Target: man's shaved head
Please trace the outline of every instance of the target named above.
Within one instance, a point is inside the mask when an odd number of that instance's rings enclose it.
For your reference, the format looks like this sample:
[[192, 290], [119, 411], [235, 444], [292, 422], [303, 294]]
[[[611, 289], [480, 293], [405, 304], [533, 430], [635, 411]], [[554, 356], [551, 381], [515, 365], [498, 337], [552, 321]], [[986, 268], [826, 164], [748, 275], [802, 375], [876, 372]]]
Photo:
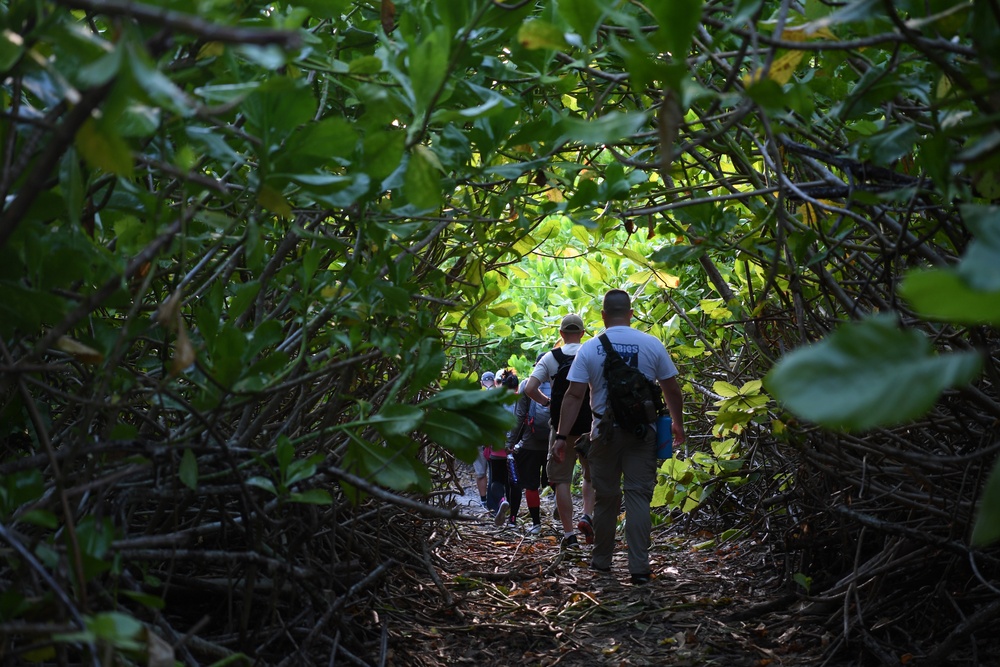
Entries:
[[627, 316], [631, 308], [631, 300], [627, 292], [617, 289], [612, 289], [605, 295], [603, 303], [603, 311], [607, 316], [616, 317]]

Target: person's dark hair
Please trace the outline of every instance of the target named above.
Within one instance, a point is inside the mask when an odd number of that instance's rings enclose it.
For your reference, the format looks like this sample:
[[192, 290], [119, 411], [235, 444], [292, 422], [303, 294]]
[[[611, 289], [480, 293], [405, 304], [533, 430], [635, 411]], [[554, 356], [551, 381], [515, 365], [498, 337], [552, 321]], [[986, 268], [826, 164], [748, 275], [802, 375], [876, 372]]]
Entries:
[[502, 374], [500, 380], [501, 386], [516, 391], [519, 384], [518, 378], [515, 372], [511, 369], [507, 369]]
[[631, 309], [631, 300], [627, 292], [619, 289], [613, 289], [606, 293], [603, 303], [603, 309], [606, 314], [610, 316], [626, 316]]

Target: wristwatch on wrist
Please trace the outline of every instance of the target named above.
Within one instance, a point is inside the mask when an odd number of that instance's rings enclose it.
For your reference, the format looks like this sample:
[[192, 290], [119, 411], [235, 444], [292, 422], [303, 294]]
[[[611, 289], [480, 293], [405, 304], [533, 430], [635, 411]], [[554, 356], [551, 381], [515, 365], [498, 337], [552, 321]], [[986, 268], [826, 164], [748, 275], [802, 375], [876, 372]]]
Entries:
[[548, 407], [551, 403], [551, 397], [546, 397], [546, 400], [543, 407]]
[[567, 440], [567, 436], [566, 435], [556, 434], [554, 438], [555, 441], [563, 441]]

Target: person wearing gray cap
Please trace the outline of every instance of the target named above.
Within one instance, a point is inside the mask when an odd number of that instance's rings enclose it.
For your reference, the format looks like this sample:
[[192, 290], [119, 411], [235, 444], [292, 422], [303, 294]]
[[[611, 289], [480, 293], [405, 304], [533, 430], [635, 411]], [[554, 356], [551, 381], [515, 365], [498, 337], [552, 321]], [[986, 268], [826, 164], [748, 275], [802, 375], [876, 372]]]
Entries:
[[[560, 334], [563, 344], [546, 353], [537, 363], [524, 388], [529, 398], [550, 407], [552, 426], [550, 433], [554, 436], [558, 422], [562, 396], [568, 386], [565, 376], [580, 345], [585, 328], [582, 318], [572, 312], [561, 319]], [[577, 459], [577, 451], [574, 446], [581, 435], [590, 431], [590, 415], [588, 410], [581, 410], [577, 421], [568, 435], [566, 454], [557, 460], [553, 456], [553, 443], [551, 439], [546, 465], [546, 475], [555, 492], [556, 507], [563, 529], [563, 536], [560, 545], [563, 549], [576, 546], [578, 542], [574, 529], [571, 487]], [[581, 493], [583, 500], [583, 516], [576, 526], [588, 543], [592, 542], [593, 531], [591, 520], [595, 501], [591, 483], [590, 468], [585, 457], [579, 456], [582, 473]], [[545, 396], [539, 389], [545, 382], [551, 382], [552, 396]]]

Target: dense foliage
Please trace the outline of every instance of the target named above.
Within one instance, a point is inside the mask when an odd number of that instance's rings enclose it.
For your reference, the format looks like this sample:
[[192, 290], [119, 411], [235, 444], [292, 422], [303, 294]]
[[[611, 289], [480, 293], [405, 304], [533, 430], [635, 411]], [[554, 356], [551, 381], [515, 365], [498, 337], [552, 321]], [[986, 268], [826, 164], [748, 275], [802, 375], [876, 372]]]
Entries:
[[[990, 1], [702, 2], [380, 0], [218, 1], [4, 0], [0, 2], [0, 196], [0, 542], [0, 653], [13, 659], [107, 661], [114, 654], [193, 662], [247, 653], [264, 662], [303, 662], [316, 650], [360, 661], [384, 654], [391, 612], [376, 613], [380, 581], [395, 567], [432, 568], [420, 547], [430, 518], [455, 516], [434, 493], [479, 443], [501, 437], [507, 422], [498, 394], [475, 391], [477, 372], [509, 364], [526, 371], [536, 351], [554, 342], [554, 323], [572, 309], [596, 329], [600, 294], [621, 285], [636, 295], [638, 324], [669, 342], [684, 374], [695, 450], [665, 464], [656, 502], [720, 534], [753, 534], [770, 546], [792, 585], [830, 617], [833, 652], [847, 650], [889, 664], [910, 656], [975, 658], [981, 630], [999, 616], [996, 551], [969, 546], [977, 502], [997, 452], [996, 325], [999, 321], [997, 103], [1000, 16]], [[976, 529], [977, 545], [995, 541], [1000, 520], [988, 504]], [[941, 580], [924, 581], [928, 560]]]

